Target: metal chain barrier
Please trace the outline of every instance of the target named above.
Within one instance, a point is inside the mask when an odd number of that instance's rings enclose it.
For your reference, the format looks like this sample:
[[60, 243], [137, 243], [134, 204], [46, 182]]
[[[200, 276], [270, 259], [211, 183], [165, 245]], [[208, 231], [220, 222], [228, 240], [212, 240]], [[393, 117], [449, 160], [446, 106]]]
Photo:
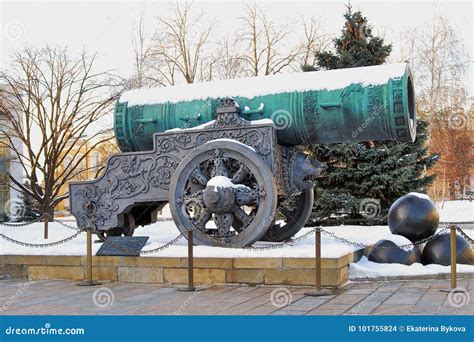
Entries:
[[474, 221], [458, 221], [448, 222], [443, 221], [439, 222], [439, 225], [459, 225], [474, 224]]
[[[408, 249], [413, 247], [419, 245], [426, 243], [438, 237], [440, 235], [450, 231], [447, 227], [440, 230], [440, 231], [433, 235], [424, 239], [419, 240], [415, 242], [407, 244], [394, 247], [377, 247], [380, 248], [386, 249], [397, 248]], [[348, 245], [358, 248], [366, 248], [370, 246], [362, 243], [351, 241], [347, 239], [340, 237], [329, 231], [322, 229], [322, 233], [331, 237], [337, 241], [341, 242]]]
[[42, 220], [44, 216], [42, 215], [37, 218], [27, 222], [15, 223], [0, 222], [0, 226], [13, 227], [22, 227], [27, 226], [40, 221]]
[[459, 226], [456, 226], [457, 230], [461, 236], [467, 240], [470, 244], [474, 244], [474, 239], [472, 239], [472, 238], [468, 236], [468, 234], [463, 231]]
[[82, 233], [86, 231], [86, 229], [83, 229], [72, 235], [63, 239], [56, 241], [48, 243], [29, 243], [17, 240], [9, 237], [3, 234], [0, 234], [0, 238], [1, 238], [11, 243], [13, 243], [21, 246], [35, 248], [46, 248], [60, 245], [70, 241], [76, 238]]
[[421, 240], [409, 244], [398, 246], [403, 249], [405, 248], [409, 248], [413, 246], [417, 246], [422, 244], [427, 243], [437, 238], [438, 236], [449, 232], [449, 228], [443, 228], [438, 232], [431, 236]]
[[[43, 219], [43, 215], [31, 221], [18, 223], [8, 223], [4, 222], [0, 223], [0, 226], [15, 227], [22, 227], [30, 225], [39, 222]], [[63, 221], [57, 218], [54, 218], [54, 221], [50, 221], [50, 223], [57, 222], [61, 225], [69, 229], [77, 231], [81, 229], [77, 227], [66, 223], [66, 221]]]
[[[1, 238], [9, 242], [26, 247], [39, 248], [45, 248], [62, 244], [71, 241], [87, 229], [78, 230], [80, 229], [57, 219], [55, 221], [59, 223], [63, 226], [77, 231], [76, 233], [68, 237], [58, 241], [48, 243], [38, 244], [23, 242], [9, 237], [3, 234], [0, 234]], [[310, 231], [296, 238], [282, 243], [269, 246], [237, 248], [238, 249], [253, 251], [264, 251], [284, 248], [288, 246], [292, 246], [298, 242], [306, 239], [316, 231], [316, 228], [312, 228]], [[370, 246], [362, 243], [349, 240], [339, 236], [332, 232], [321, 228], [322, 233], [344, 244], [357, 248], [366, 248]], [[449, 232], [449, 228], [442, 228], [439, 232], [427, 238], [411, 243], [394, 247], [381, 247], [384, 248], [400, 248], [404, 249], [426, 243], [436, 238], [440, 235]], [[160, 252], [172, 246], [185, 236], [181, 234], [169, 242], [163, 245], [153, 249], [140, 251], [140, 255], [146, 255]], [[457, 227], [457, 232], [472, 244], [474, 240], [465, 233], [461, 228]], [[30, 222], [19, 224], [10, 224], [13, 226], [25, 226], [39, 221], [43, 217], [40, 217]], [[464, 224], [470, 224], [474, 222], [441, 222], [441, 224], [451, 225]], [[117, 248], [125, 250], [123, 246], [116, 246]], [[227, 247], [225, 248], [236, 249], [235, 247]]]
[[331, 237], [337, 241], [344, 243], [344, 244], [352, 246], [358, 248], [365, 248], [370, 246], [368, 245], [357, 242], [354, 242], [344, 238], [336, 235], [332, 232], [328, 231], [324, 229], [320, 229], [322, 233]]
[[76, 230], [76, 231], [80, 229], [76, 226], [73, 226], [66, 223], [64, 222], [66, 221], [62, 221], [56, 218], [55, 217], [54, 222], [58, 222], [61, 225], [67, 228], [72, 230]]
[[[312, 235], [316, 230], [316, 228], [312, 228], [311, 231], [308, 232], [300, 236], [289, 241], [284, 242], [280, 244], [268, 246], [256, 247], [248, 247], [240, 248], [240, 249], [252, 251], [262, 251], [283, 248], [287, 246], [293, 246], [293, 244], [297, 242], [305, 239]], [[234, 247], [227, 247], [230, 248], [236, 248]]]
[[177, 242], [182, 238], [184, 237], [182, 233], [175, 238], [166, 244], [156, 248], [149, 250], [142, 250], [140, 253], [140, 255], [145, 255], [159, 252], [164, 250], [175, 244]]

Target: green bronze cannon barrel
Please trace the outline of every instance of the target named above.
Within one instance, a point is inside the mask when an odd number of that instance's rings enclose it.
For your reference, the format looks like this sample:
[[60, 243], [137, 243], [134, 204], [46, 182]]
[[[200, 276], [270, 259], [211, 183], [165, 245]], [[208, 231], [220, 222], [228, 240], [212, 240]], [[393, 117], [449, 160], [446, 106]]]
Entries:
[[117, 102], [115, 112], [115, 132], [117, 140], [122, 151], [144, 151], [153, 149], [153, 134], [176, 128], [186, 129], [201, 125], [214, 119], [221, 99], [227, 97], [233, 97], [241, 109], [241, 116], [248, 120], [272, 119], [278, 130], [278, 143], [285, 145], [310, 145], [315, 144], [391, 140], [402, 142], [414, 141], [416, 125], [413, 80], [409, 66], [404, 63], [387, 65], [280, 75], [217, 81], [150, 89], [139, 89], [125, 92]]

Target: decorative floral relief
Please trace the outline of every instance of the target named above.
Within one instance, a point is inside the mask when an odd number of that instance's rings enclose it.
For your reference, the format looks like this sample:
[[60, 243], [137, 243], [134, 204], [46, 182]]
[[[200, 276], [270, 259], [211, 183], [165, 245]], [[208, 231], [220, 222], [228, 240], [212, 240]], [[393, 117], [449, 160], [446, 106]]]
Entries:
[[[157, 188], [168, 192], [172, 177], [181, 160], [189, 151], [202, 145], [209, 141], [222, 138], [234, 139], [252, 147], [261, 155], [263, 159], [272, 158], [272, 127], [251, 128], [249, 122], [231, 113], [219, 114], [220, 120], [216, 121], [215, 127], [202, 131], [156, 134], [155, 139], [155, 150], [147, 153], [131, 153], [114, 155], [109, 161], [104, 176], [93, 181], [71, 185], [71, 200], [78, 202], [74, 213], [77, 217], [81, 226], [91, 225], [106, 227], [113, 227], [116, 223], [116, 218], [126, 206], [131, 204], [131, 199], [136, 200], [149, 198], [151, 188], [155, 197]], [[139, 108], [134, 116], [141, 117]]]

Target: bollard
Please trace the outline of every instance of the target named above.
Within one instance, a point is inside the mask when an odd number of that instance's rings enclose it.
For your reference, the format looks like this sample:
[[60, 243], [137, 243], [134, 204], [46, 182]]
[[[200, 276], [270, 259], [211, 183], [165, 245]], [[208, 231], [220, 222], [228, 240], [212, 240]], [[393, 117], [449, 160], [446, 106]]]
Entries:
[[456, 226], [450, 226], [450, 235], [451, 255], [451, 288], [453, 289], [457, 288], [457, 272], [456, 267], [457, 263], [456, 248]]
[[315, 284], [316, 290], [304, 293], [307, 296], [323, 296], [330, 295], [331, 291], [321, 288], [321, 228], [315, 228]]
[[42, 216], [44, 216], [44, 239], [48, 239], [48, 234], [49, 226], [50, 214], [48, 213], [46, 213]]
[[102, 284], [98, 282], [94, 282], [92, 278], [92, 227], [87, 228], [87, 242], [86, 269], [86, 276], [85, 280], [76, 284], [76, 285], [81, 286], [94, 286]]
[[193, 244], [193, 230], [189, 229], [191, 230], [188, 230], [188, 259], [188, 286], [183, 288], [179, 288], [180, 291], [190, 292], [196, 290], [194, 286], [194, 275]]
[[446, 292], [453, 292], [457, 293], [466, 292], [466, 289], [457, 287], [457, 257], [456, 252], [457, 246], [456, 248], [457, 226], [452, 224], [450, 227], [450, 248], [451, 266], [450, 264], [451, 270], [451, 287], [447, 289], [442, 289], [439, 291]]

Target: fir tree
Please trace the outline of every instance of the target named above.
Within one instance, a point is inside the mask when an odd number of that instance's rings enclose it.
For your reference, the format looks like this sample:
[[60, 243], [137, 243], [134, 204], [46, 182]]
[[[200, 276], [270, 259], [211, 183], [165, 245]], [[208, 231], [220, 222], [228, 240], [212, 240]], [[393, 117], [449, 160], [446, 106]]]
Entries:
[[[40, 204], [33, 198], [27, 194], [25, 193], [21, 193], [20, 197], [22, 202], [23, 208], [24, 208], [22, 218], [21, 216], [21, 221], [30, 221], [35, 219], [41, 216]], [[25, 182], [25, 187], [29, 188], [30, 186], [28, 182]]]
[[352, 7], [348, 3], [346, 13], [344, 14], [345, 24], [340, 37], [333, 39], [335, 52], [320, 52], [317, 56], [318, 69], [334, 69], [367, 66], [383, 64], [393, 48], [391, 44], [386, 45], [381, 37], [374, 37], [372, 33], [372, 28], [368, 23], [367, 18], [363, 16], [360, 11], [352, 12]]
[[[427, 170], [435, 164], [437, 155], [429, 155], [425, 145], [427, 140], [427, 123], [418, 119], [416, 142], [412, 143], [378, 142], [365, 144], [355, 143], [316, 145], [312, 147], [313, 157], [327, 164], [328, 168], [324, 176], [317, 180], [315, 190], [315, 203], [309, 225], [320, 224], [386, 224], [385, 217], [391, 204], [399, 197], [411, 191], [426, 192], [429, 185], [434, 180], [434, 176], [425, 176]], [[302, 66], [303, 71], [356, 67], [383, 64], [390, 53], [392, 46], [379, 37], [374, 37], [366, 17], [359, 11], [353, 13], [351, 6], [347, 4], [347, 10], [344, 16], [346, 20], [341, 36], [334, 39], [334, 52], [322, 52], [317, 54], [317, 66]], [[371, 199], [378, 212], [374, 215], [366, 215], [364, 205], [367, 199]]]
[[[399, 197], [410, 192], [417, 192], [426, 193], [428, 187], [434, 179], [434, 175], [426, 176], [426, 171], [431, 168], [438, 159], [438, 155], [428, 155], [426, 144], [428, 137], [426, 121], [419, 120], [417, 126], [417, 140], [413, 143], [403, 143], [387, 142], [382, 145], [374, 147], [363, 144], [341, 144], [319, 145], [313, 146], [313, 156], [319, 160], [326, 163], [328, 168], [325, 176], [317, 180], [315, 190], [315, 203], [310, 224], [374, 224], [385, 224], [389, 206]], [[372, 199], [372, 203], [381, 207], [375, 216], [365, 214], [363, 209], [367, 199]]]

